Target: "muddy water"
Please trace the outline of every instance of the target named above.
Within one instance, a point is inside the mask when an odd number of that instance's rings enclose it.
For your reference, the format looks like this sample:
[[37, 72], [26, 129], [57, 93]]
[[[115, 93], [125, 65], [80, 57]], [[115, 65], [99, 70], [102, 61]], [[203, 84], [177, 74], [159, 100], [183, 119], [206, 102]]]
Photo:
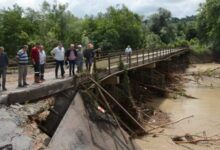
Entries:
[[[180, 136], [184, 135], [187, 133], [194, 135], [205, 135], [209, 137], [215, 135], [220, 135], [220, 80], [218, 77], [218, 73], [220, 76], [220, 69], [217, 69], [215, 77], [204, 77], [198, 81], [201, 83], [195, 82], [195, 78], [188, 75], [187, 78], [193, 79], [189, 82], [185, 83], [186, 94], [198, 98], [196, 99], [191, 99], [180, 97], [177, 99], [155, 99], [153, 103], [149, 104], [154, 106], [169, 114], [172, 121], [176, 121], [185, 117], [189, 116], [194, 115], [194, 117], [182, 121], [176, 124], [171, 125], [165, 128], [162, 133], [158, 133], [161, 129], [154, 131], [158, 137], [146, 136], [140, 139], [136, 139], [137, 142], [143, 150], [183, 150], [187, 149], [198, 150], [208, 150], [213, 149], [220, 150], [220, 142], [215, 142], [211, 144], [207, 142], [205, 143], [200, 143], [196, 145], [191, 144], [177, 145], [171, 140], [171, 137], [179, 135]], [[199, 65], [192, 66], [188, 69], [186, 74], [190, 74], [194, 72], [202, 72], [208, 69], [212, 69], [220, 67], [220, 64], [205, 64]]]

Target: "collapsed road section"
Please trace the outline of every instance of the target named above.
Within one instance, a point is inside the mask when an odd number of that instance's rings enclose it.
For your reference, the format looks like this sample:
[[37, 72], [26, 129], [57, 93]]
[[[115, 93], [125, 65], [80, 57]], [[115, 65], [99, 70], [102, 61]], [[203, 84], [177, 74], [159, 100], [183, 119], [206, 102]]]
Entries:
[[[57, 149], [68, 150], [74, 149], [75, 150], [119, 150], [117, 149], [124, 150], [136, 150], [140, 149], [127, 137], [129, 137], [125, 131], [122, 131], [124, 135], [122, 135], [119, 129], [115, 123], [111, 121], [111, 118], [107, 119], [106, 120], [99, 116], [95, 110], [91, 110], [93, 109], [87, 100], [83, 100], [82, 96], [78, 92], [77, 94], [69, 107], [69, 108], [52, 138], [50, 143], [48, 149], [53, 150]], [[91, 115], [94, 116], [91, 121]]]
[[[100, 112], [95, 104], [95, 100], [90, 98], [82, 89], [78, 90], [79, 84], [71, 79], [71, 80], [54, 84], [57, 87], [62, 87], [63, 84], [70, 85], [71, 84], [76, 86], [68, 86], [67, 90], [60, 89], [53, 93], [48, 94], [50, 102], [48, 107], [44, 107], [45, 101], [44, 95], [47, 95], [46, 91], [42, 92], [42, 97], [37, 100], [31, 101], [30, 105], [24, 101], [28, 99], [22, 99], [23, 104], [13, 103], [12, 99], [18, 101], [23, 98], [22, 94], [31, 96], [31, 93], [39, 93], [40, 88], [34, 88], [28, 91], [23, 92], [11, 93], [8, 98], [8, 106], [4, 106], [5, 113], [11, 110], [14, 114], [19, 114], [10, 120], [12, 120], [21, 118], [20, 112], [21, 113], [25, 126], [21, 126], [21, 124], [17, 124], [17, 120], [13, 123], [14, 131], [10, 130], [11, 136], [6, 137], [10, 140], [5, 139], [2, 135], [3, 141], [0, 146], [2, 148], [8, 150], [19, 149], [21, 148], [25, 150], [38, 148], [45, 149], [64, 149], [68, 150], [77, 149], [83, 149], [87, 150], [96, 149], [110, 149], [115, 150], [119, 149], [126, 150], [134, 150], [139, 149], [132, 141], [127, 133], [121, 128], [118, 125], [112, 117], [112, 116], [107, 113]], [[26, 130], [27, 127], [31, 127], [32, 131], [28, 130], [28, 136]], [[39, 102], [43, 102], [38, 109]], [[30, 110], [31, 113], [28, 112], [31, 107], [34, 111]], [[40, 117], [42, 113], [45, 117]], [[65, 83], [69, 81], [69, 84]], [[45, 87], [40, 89], [45, 89]], [[6, 130], [2, 127], [3, 130]], [[22, 142], [18, 141], [22, 140]]]

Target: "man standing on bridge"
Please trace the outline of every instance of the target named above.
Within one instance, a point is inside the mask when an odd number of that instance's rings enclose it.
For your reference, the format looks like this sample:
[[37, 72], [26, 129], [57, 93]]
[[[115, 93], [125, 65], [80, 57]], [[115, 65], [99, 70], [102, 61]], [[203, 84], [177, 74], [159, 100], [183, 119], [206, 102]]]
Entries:
[[[18, 70], [19, 74], [18, 75], [18, 87], [23, 87], [28, 85], [30, 84], [27, 84], [26, 80], [28, 65], [28, 56], [27, 52], [28, 46], [26, 45], [24, 45], [21, 50], [19, 50], [16, 57], [18, 60]], [[23, 80], [23, 84], [22, 86], [22, 82]]]
[[131, 57], [130, 59], [132, 52], [132, 48], [130, 46], [129, 44], [125, 50], [125, 54], [127, 59], [127, 63], [131, 63]]
[[44, 49], [44, 46], [42, 45], [41, 44], [39, 54], [40, 60], [39, 64], [40, 78], [41, 81], [45, 81], [44, 74], [45, 70], [46, 58], [46, 53]]
[[64, 62], [65, 54], [65, 50], [61, 42], [60, 42], [57, 47], [54, 48], [51, 52], [51, 54], [54, 58], [56, 62], [55, 74], [56, 80], [58, 77], [58, 71], [60, 65], [61, 68], [61, 75], [63, 79], [64, 77], [65, 72], [64, 69]]
[[[2, 76], [2, 90], [5, 91], [7, 90], [5, 86], [6, 84], [6, 75], [8, 64], [8, 57], [6, 53], [4, 51], [4, 47], [1, 46], [0, 49], [0, 80]], [[0, 84], [1, 86], [1, 82]]]
[[77, 56], [77, 54], [74, 44], [70, 44], [70, 48], [67, 50], [65, 55], [67, 60], [68, 60], [69, 64], [69, 76], [73, 75], [74, 77], [75, 73], [75, 67]]
[[39, 52], [40, 45], [41, 44], [37, 43], [36, 44], [31, 50], [31, 57], [34, 68], [34, 73], [35, 71], [34, 75], [34, 79], [35, 83], [40, 83], [40, 81], [39, 74], [40, 74], [39, 70], [40, 64], [39, 63], [40, 59]]
[[86, 46], [88, 47], [83, 51], [83, 55], [85, 58], [86, 70], [90, 72], [91, 74], [92, 70], [92, 67], [94, 59], [95, 54], [94, 51], [94, 47], [92, 43], [90, 43]]

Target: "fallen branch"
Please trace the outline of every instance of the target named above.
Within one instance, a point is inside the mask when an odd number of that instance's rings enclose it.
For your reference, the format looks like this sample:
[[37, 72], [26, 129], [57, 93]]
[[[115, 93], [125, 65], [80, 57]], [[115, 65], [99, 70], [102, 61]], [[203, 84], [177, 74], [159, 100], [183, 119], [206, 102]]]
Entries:
[[103, 92], [116, 104], [122, 109], [120, 110], [123, 110], [131, 120], [133, 120], [135, 124], [139, 126], [141, 130], [142, 129], [145, 133], [147, 133], [144, 127], [130, 114], [117, 100], [107, 91], [98, 83], [93, 79], [90, 77], [89, 78], [98, 88], [102, 90], [102, 92]]
[[187, 143], [192, 144], [197, 144], [199, 142], [207, 141], [211, 142], [209, 141], [217, 142], [215, 141], [220, 141], [220, 139], [197, 139], [199, 140], [185, 141], [173, 141], [177, 144], [189, 144]]
[[208, 73], [212, 73], [217, 70], [220, 69], [220, 67], [218, 67], [210, 70], [208, 69], [202, 72], [202, 73], [207, 74]]
[[148, 132], [150, 132], [156, 129], [160, 128], [171, 125], [171, 124], [175, 124], [186, 119], [188, 119], [194, 117], [194, 115], [192, 115], [187, 117], [186, 117], [174, 122], [167, 123], [154, 128], [147, 131]]
[[100, 88], [98, 88], [98, 91], [102, 98], [107, 107], [112, 114], [112, 115], [118, 126], [122, 136], [123, 136], [124, 139], [126, 143], [128, 143], [127, 139], [119, 122], [115, 114], [110, 106], [110, 105], [107, 100], [103, 93], [102, 92]]
[[178, 94], [187, 98], [194, 99], [199, 99], [190, 95], [188, 95], [184, 93], [180, 93]]
[[178, 93], [176, 88], [174, 92], [174, 90], [171, 90], [163, 88], [157, 87], [158, 86], [149, 85], [138, 82], [139, 84], [146, 87], [155, 89], [166, 93], [175, 93], [182, 96], [187, 97], [185, 98], [197, 99], [197, 98], [190, 95], [184, 94], [186, 93], [179, 92]]

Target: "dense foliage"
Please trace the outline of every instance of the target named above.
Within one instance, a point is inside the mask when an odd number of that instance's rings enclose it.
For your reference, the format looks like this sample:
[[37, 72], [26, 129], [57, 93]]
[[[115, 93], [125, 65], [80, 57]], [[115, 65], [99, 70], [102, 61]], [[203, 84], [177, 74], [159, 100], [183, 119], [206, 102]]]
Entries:
[[220, 41], [219, 43], [220, 37], [220, 1], [218, 0], [207, 0], [205, 4], [201, 6], [199, 15], [198, 16], [198, 36], [201, 42], [202, 43], [206, 45], [212, 50], [216, 52], [220, 52]]
[[188, 46], [188, 45], [198, 53], [202, 53], [205, 51], [220, 51], [220, 45], [219, 41], [220, 37], [220, 0], [207, 0], [206, 3], [201, 5], [197, 16], [186, 17], [181, 19], [172, 17], [172, 15], [170, 11], [163, 8], [159, 8], [157, 13], [147, 17], [145, 16], [141, 16], [131, 11], [125, 5], [118, 5], [114, 7], [109, 7], [105, 13], [99, 13], [95, 16], [86, 16], [83, 18], [77, 18], [71, 12], [67, 10], [69, 4], [62, 4], [43, 2], [40, 8], [36, 10], [29, 8], [25, 9], [15, 4], [12, 8], [2, 9], [0, 11], [0, 45], [4, 46], [10, 55], [14, 56], [17, 50], [24, 44], [32, 45], [33, 43], [38, 42], [42, 43], [48, 52], [55, 46], [58, 41], [62, 41], [66, 49], [70, 43], [80, 43], [85, 45], [89, 42], [93, 42], [96, 48], [101, 47], [105, 51], [117, 50], [124, 49], [127, 45], [131, 45], [132, 49], [145, 48], [174, 47], [177, 46]]

